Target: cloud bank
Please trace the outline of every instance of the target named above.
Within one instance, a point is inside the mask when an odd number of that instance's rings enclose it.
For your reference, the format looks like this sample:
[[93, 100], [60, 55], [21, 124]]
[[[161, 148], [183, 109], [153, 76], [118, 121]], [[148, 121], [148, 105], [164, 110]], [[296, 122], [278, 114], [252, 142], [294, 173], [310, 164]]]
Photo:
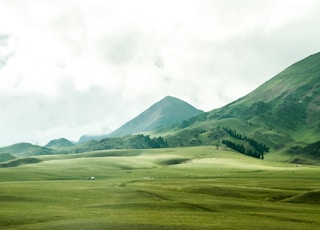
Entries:
[[172, 1], [122, 0], [118, 1], [86, 0], [53, 1], [49, 0], [0, 0], [0, 124], [1, 136], [0, 145], [6, 145], [22, 141], [43, 144], [54, 138], [65, 137], [76, 141], [82, 134], [108, 132], [118, 127], [167, 95], [175, 96], [190, 103], [200, 109], [207, 111], [220, 107], [246, 94], [288, 66], [309, 55], [319, 51], [320, 33], [317, 29], [320, 22], [318, 15], [320, 4], [317, 0], [294, 1], [284, 0], [265, 0], [259, 1], [249, 0], [231, 1], [206, 0]]

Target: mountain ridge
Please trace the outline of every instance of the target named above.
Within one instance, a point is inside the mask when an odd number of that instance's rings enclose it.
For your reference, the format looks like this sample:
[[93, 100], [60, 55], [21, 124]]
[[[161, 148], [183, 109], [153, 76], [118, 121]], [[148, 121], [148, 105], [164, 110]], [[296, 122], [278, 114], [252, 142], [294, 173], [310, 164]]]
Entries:
[[24, 143], [14, 145], [9, 148], [0, 148], [0, 151], [9, 153], [15, 156], [27, 156], [45, 154], [70, 153], [79, 153], [85, 151], [91, 151], [107, 149], [128, 148], [179, 147], [211, 145], [223, 148], [229, 147], [239, 152], [264, 159], [265, 154], [273, 159], [294, 162], [309, 162], [319, 158], [320, 126], [320, 53], [315, 53], [291, 65], [243, 97], [218, 109], [214, 109], [206, 113], [177, 98], [167, 96], [154, 104], [134, 118], [123, 125], [112, 134], [97, 141], [89, 141], [56, 151], [47, 148]]
[[299, 145], [302, 148], [307, 145], [319, 142], [320, 132], [320, 53], [316, 53], [305, 58], [291, 65], [257, 88], [243, 97], [226, 105], [185, 121], [171, 130], [163, 132], [157, 132], [158, 135], [168, 134], [165, 136], [170, 146], [215, 145], [220, 146], [222, 140], [226, 140], [225, 143], [233, 143], [234, 146], [239, 146], [248, 147], [247, 143], [243, 140], [232, 137], [223, 129], [223, 127], [246, 136], [260, 143], [268, 146], [274, 152], [285, 152], [293, 146]]

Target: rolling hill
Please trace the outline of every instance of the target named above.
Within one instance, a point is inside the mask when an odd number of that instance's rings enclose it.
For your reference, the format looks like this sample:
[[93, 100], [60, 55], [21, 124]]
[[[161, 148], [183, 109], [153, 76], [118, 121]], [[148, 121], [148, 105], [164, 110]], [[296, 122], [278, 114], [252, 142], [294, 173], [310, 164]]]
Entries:
[[48, 148], [39, 146], [28, 143], [18, 143], [16, 144], [0, 148], [0, 152], [3, 152], [8, 153], [15, 156], [22, 157], [40, 155], [44, 155], [53, 154], [54, 152], [53, 150]]
[[11, 160], [16, 158], [11, 154], [9, 153], [0, 153], [0, 162], [5, 162]]

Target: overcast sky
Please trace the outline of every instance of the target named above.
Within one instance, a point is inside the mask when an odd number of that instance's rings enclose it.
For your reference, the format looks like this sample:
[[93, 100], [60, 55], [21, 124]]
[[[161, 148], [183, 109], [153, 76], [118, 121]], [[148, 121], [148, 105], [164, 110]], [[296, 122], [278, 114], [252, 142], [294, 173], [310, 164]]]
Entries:
[[63, 137], [77, 141], [82, 134], [108, 132], [117, 128], [167, 95], [175, 96], [205, 111], [220, 107], [245, 95], [293, 63], [312, 54], [320, 51], [320, 1], [312, 0], [148, 0], [0, 0], [0, 146], [21, 142], [29, 142], [43, 145], [52, 139]]

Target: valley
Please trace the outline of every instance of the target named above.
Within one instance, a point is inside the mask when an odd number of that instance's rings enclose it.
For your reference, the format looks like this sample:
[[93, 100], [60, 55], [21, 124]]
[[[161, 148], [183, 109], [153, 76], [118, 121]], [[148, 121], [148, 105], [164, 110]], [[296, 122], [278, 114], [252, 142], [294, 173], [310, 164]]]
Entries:
[[189, 104], [171, 96], [167, 96], [111, 133], [98, 136], [82, 135], [78, 142], [61, 138], [52, 140], [43, 146], [26, 143], [18, 143], [0, 148], [0, 229], [191, 229], [291, 229], [317, 229], [320, 224], [320, 144], [319, 140], [320, 130], [320, 85], [319, 81], [320, 67], [320, 52], [306, 58], [292, 65], [247, 95], [225, 106], [206, 112], [197, 109]]
[[[202, 147], [113, 150], [92, 151], [78, 154], [34, 156], [38, 161], [26, 163], [16, 167], [0, 167], [0, 229], [7, 229], [240, 229], [316, 229], [319, 224], [320, 166], [283, 163], [266, 159], [262, 160], [211, 146]], [[87, 180], [87, 176], [94, 176], [97, 180]]]
[[320, 23], [320, 1], [283, 0], [245, 1], [144, 1], [98, 1], [0, 0], [0, 230], [234, 230], [320, 230], [320, 32], [316, 29]]

